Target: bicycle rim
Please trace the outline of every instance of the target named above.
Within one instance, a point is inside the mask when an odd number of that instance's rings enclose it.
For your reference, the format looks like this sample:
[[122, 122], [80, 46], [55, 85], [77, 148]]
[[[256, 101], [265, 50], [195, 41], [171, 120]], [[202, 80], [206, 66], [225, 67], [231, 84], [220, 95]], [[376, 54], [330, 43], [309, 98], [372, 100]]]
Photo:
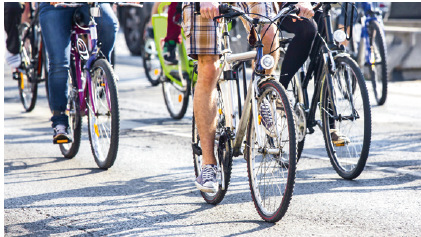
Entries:
[[98, 166], [103, 169], [110, 168], [113, 164], [117, 155], [119, 136], [119, 115], [117, 90], [113, 73], [111, 67], [107, 61], [103, 59], [99, 59], [93, 64], [93, 68], [91, 74], [92, 79], [88, 105], [88, 121], [89, 135], [92, 151]]
[[[248, 166], [248, 171], [249, 181], [252, 197], [256, 208], [260, 216], [267, 222], [274, 222], [278, 221], [283, 217], [287, 210], [292, 196], [295, 179], [296, 159], [296, 147], [295, 128], [294, 121], [290, 105], [284, 89], [278, 82], [273, 81], [269, 81], [260, 86], [261, 95], [258, 100], [257, 107], [259, 120], [264, 120], [261, 117], [261, 105], [266, 99], [271, 107], [270, 112], [274, 118], [276, 113], [276, 119], [273, 119], [274, 125], [269, 128], [265, 128], [263, 122], [259, 121], [257, 129], [255, 125], [252, 112], [251, 112], [247, 134], [247, 150], [246, 154]], [[279, 149], [279, 154], [269, 154], [261, 151], [262, 148], [267, 149]], [[256, 129], [259, 132], [263, 147], [258, 146]], [[274, 109], [274, 103], [276, 103], [276, 109]]]
[[[320, 110], [324, 129], [325, 144], [332, 164], [338, 174], [345, 179], [353, 179], [359, 176], [364, 168], [368, 155], [371, 137], [371, 114], [367, 89], [361, 72], [355, 62], [347, 57], [340, 57], [335, 60], [337, 67], [336, 71], [332, 78], [333, 90], [333, 104], [330, 100], [326, 79], [322, 91], [322, 101]], [[349, 142], [339, 143], [335, 143], [332, 138], [332, 128], [349, 139]], [[336, 105], [337, 114], [342, 119], [334, 119], [333, 116], [332, 104]], [[352, 111], [351, 99], [353, 101], [355, 112]]]
[[59, 145], [60, 149], [62, 153], [65, 158], [73, 158], [78, 152], [80, 146], [82, 129], [81, 122], [82, 120], [80, 116], [79, 100], [77, 90], [73, 87], [74, 83], [73, 79], [75, 75], [73, 72], [73, 65], [69, 71], [68, 82], [68, 102], [66, 110], [66, 113], [68, 117], [68, 121], [69, 125], [68, 132], [69, 135], [72, 139], [72, 143], [62, 144]]
[[190, 88], [190, 80], [188, 79], [188, 75], [182, 75], [182, 80], [181, 78], [182, 86], [178, 85], [177, 83], [170, 80], [171, 79], [167, 79], [162, 83], [163, 95], [164, 93], [164, 98], [168, 112], [170, 113], [171, 117], [175, 119], [179, 119], [183, 118], [186, 112], [188, 105], [189, 96]]
[[[18, 85], [20, 98], [26, 112], [29, 112], [33, 110], [35, 106], [37, 98], [37, 91], [38, 87], [37, 80], [37, 74], [35, 69], [31, 63], [31, 60], [34, 59], [36, 52], [33, 52], [34, 48], [33, 44], [35, 43], [34, 40], [33, 32], [27, 32], [28, 36], [24, 40], [21, 54], [23, 63], [25, 65], [23, 70], [20, 74], [20, 80], [18, 81]], [[26, 25], [22, 25], [21, 34], [22, 35], [29, 30], [33, 31]]]

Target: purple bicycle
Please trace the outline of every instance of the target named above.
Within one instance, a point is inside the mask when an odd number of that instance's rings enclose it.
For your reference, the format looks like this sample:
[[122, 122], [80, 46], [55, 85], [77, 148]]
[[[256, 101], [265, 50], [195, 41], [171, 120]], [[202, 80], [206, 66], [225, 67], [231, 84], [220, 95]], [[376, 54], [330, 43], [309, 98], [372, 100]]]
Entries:
[[[72, 143], [64, 144], [60, 144], [60, 149], [65, 158], [73, 158], [77, 153], [80, 147], [82, 128], [82, 117], [88, 115], [88, 130], [89, 138], [93, 155], [98, 166], [102, 169], [107, 169], [111, 167], [115, 161], [117, 155], [119, 140], [119, 130], [120, 124], [118, 94], [116, 79], [112, 68], [110, 64], [100, 51], [101, 45], [97, 38], [97, 29], [94, 17], [100, 17], [100, 10], [97, 3], [90, 4], [90, 17], [89, 26], [85, 27], [80, 24], [81, 18], [79, 12], [75, 11], [71, 37], [71, 59], [68, 80], [68, 102], [66, 112], [69, 118], [69, 133], [73, 139]], [[60, 3], [55, 6], [79, 7], [83, 4], [74, 4]], [[83, 39], [86, 34], [88, 43]]]

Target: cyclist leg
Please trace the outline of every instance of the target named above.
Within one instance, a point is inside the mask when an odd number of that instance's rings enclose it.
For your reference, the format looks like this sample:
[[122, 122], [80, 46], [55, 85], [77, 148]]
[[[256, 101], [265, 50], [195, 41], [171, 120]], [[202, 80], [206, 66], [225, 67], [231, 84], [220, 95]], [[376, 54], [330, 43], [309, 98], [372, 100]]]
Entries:
[[176, 19], [177, 10], [177, 6], [183, 3], [176, 2], [172, 2], [168, 8], [167, 29], [167, 34], [164, 40], [163, 57], [166, 65], [174, 65], [178, 64], [178, 61], [176, 55], [176, 44], [180, 44], [181, 42], [181, 26], [180, 26], [174, 22]]
[[291, 41], [285, 53], [285, 56], [282, 65], [280, 79], [280, 83], [286, 88], [288, 88], [288, 85], [294, 75], [298, 70], [302, 66], [306, 60], [308, 56], [315, 36], [317, 31], [316, 27], [313, 21], [306, 18], [300, 18], [292, 16], [288, 16], [282, 21], [281, 25], [281, 29], [294, 34], [294, 36]]
[[195, 90], [194, 101], [194, 113], [200, 138], [202, 150], [202, 171], [196, 181], [196, 185], [199, 190], [207, 192], [217, 192], [217, 186], [215, 165], [217, 164], [214, 153], [214, 143], [216, 128], [216, 85], [219, 69], [219, 57], [221, 54], [220, 32], [215, 25], [212, 19], [208, 19], [201, 15], [194, 15], [194, 10], [193, 3], [185, 6], [183, 10], [183, 25], [186, 41], [185, 40], [188, 55], [193, 58], [198, 60], [198, 79]]
[[57, 134], [67, 134], [68, 122], [68, 117], [65, 113], [67, 102], [67, 84], [70, 61], [70, 36], [71, 32], [72, 18], [75, 8], [54, 7], [54, 6], [44, 2], [40, 6], [40, 13], [39, 17], [45, 46], [49, 57], [49, 97], [51, 110], [53, 111], [53, 115], [51, 118], [53, 128], [55, 129], [54, 138], [55, 140]]
[[21, 40], [18, 28], [21, 22], [21, 17], [24, 10], [24, 5], [17, 2], [4, 2], [4, 28], [7, 34], [6, 45], [6, 61], [11, 68], [16, 68], [20, 66], [21, 62], [21, 58], [19, 54], [21, 50]]

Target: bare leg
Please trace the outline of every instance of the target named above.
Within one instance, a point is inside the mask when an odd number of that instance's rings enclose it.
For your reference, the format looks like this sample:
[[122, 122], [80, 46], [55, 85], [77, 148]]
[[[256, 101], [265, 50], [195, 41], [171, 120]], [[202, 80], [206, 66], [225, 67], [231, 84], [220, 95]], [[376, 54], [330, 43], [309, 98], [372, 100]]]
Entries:
[[216, 128], [216, 86], [219, 69], [219, 62], [218, 64], [219, 56], [217, 55], [198, 55], [198, 77], [193, 104], [194, 104], [194, 113], [201, 142], [203, 162], [202, 165], [215, 164], [216, 166], [216, 161], [214, 153], [214, 143]]

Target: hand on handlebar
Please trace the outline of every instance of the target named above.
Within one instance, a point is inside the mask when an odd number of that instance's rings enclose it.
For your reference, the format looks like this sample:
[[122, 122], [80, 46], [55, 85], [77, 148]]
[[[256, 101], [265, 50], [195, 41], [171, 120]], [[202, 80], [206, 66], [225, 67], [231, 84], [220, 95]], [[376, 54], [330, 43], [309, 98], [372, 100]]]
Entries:
[[307, 18], [309, 19], [313, 17], [314, 15], [314, 13], [312, 5], [311, 6], [310, 2], [300, 2], [295, 5], [299, 10], [300, 10], [298, 16]]
[[201, 16], [208, 19], [212, 19], [220, 15], [219, 12], [219, 3], [215, 2], [201, 2], [200, 5], [200, 10]]

